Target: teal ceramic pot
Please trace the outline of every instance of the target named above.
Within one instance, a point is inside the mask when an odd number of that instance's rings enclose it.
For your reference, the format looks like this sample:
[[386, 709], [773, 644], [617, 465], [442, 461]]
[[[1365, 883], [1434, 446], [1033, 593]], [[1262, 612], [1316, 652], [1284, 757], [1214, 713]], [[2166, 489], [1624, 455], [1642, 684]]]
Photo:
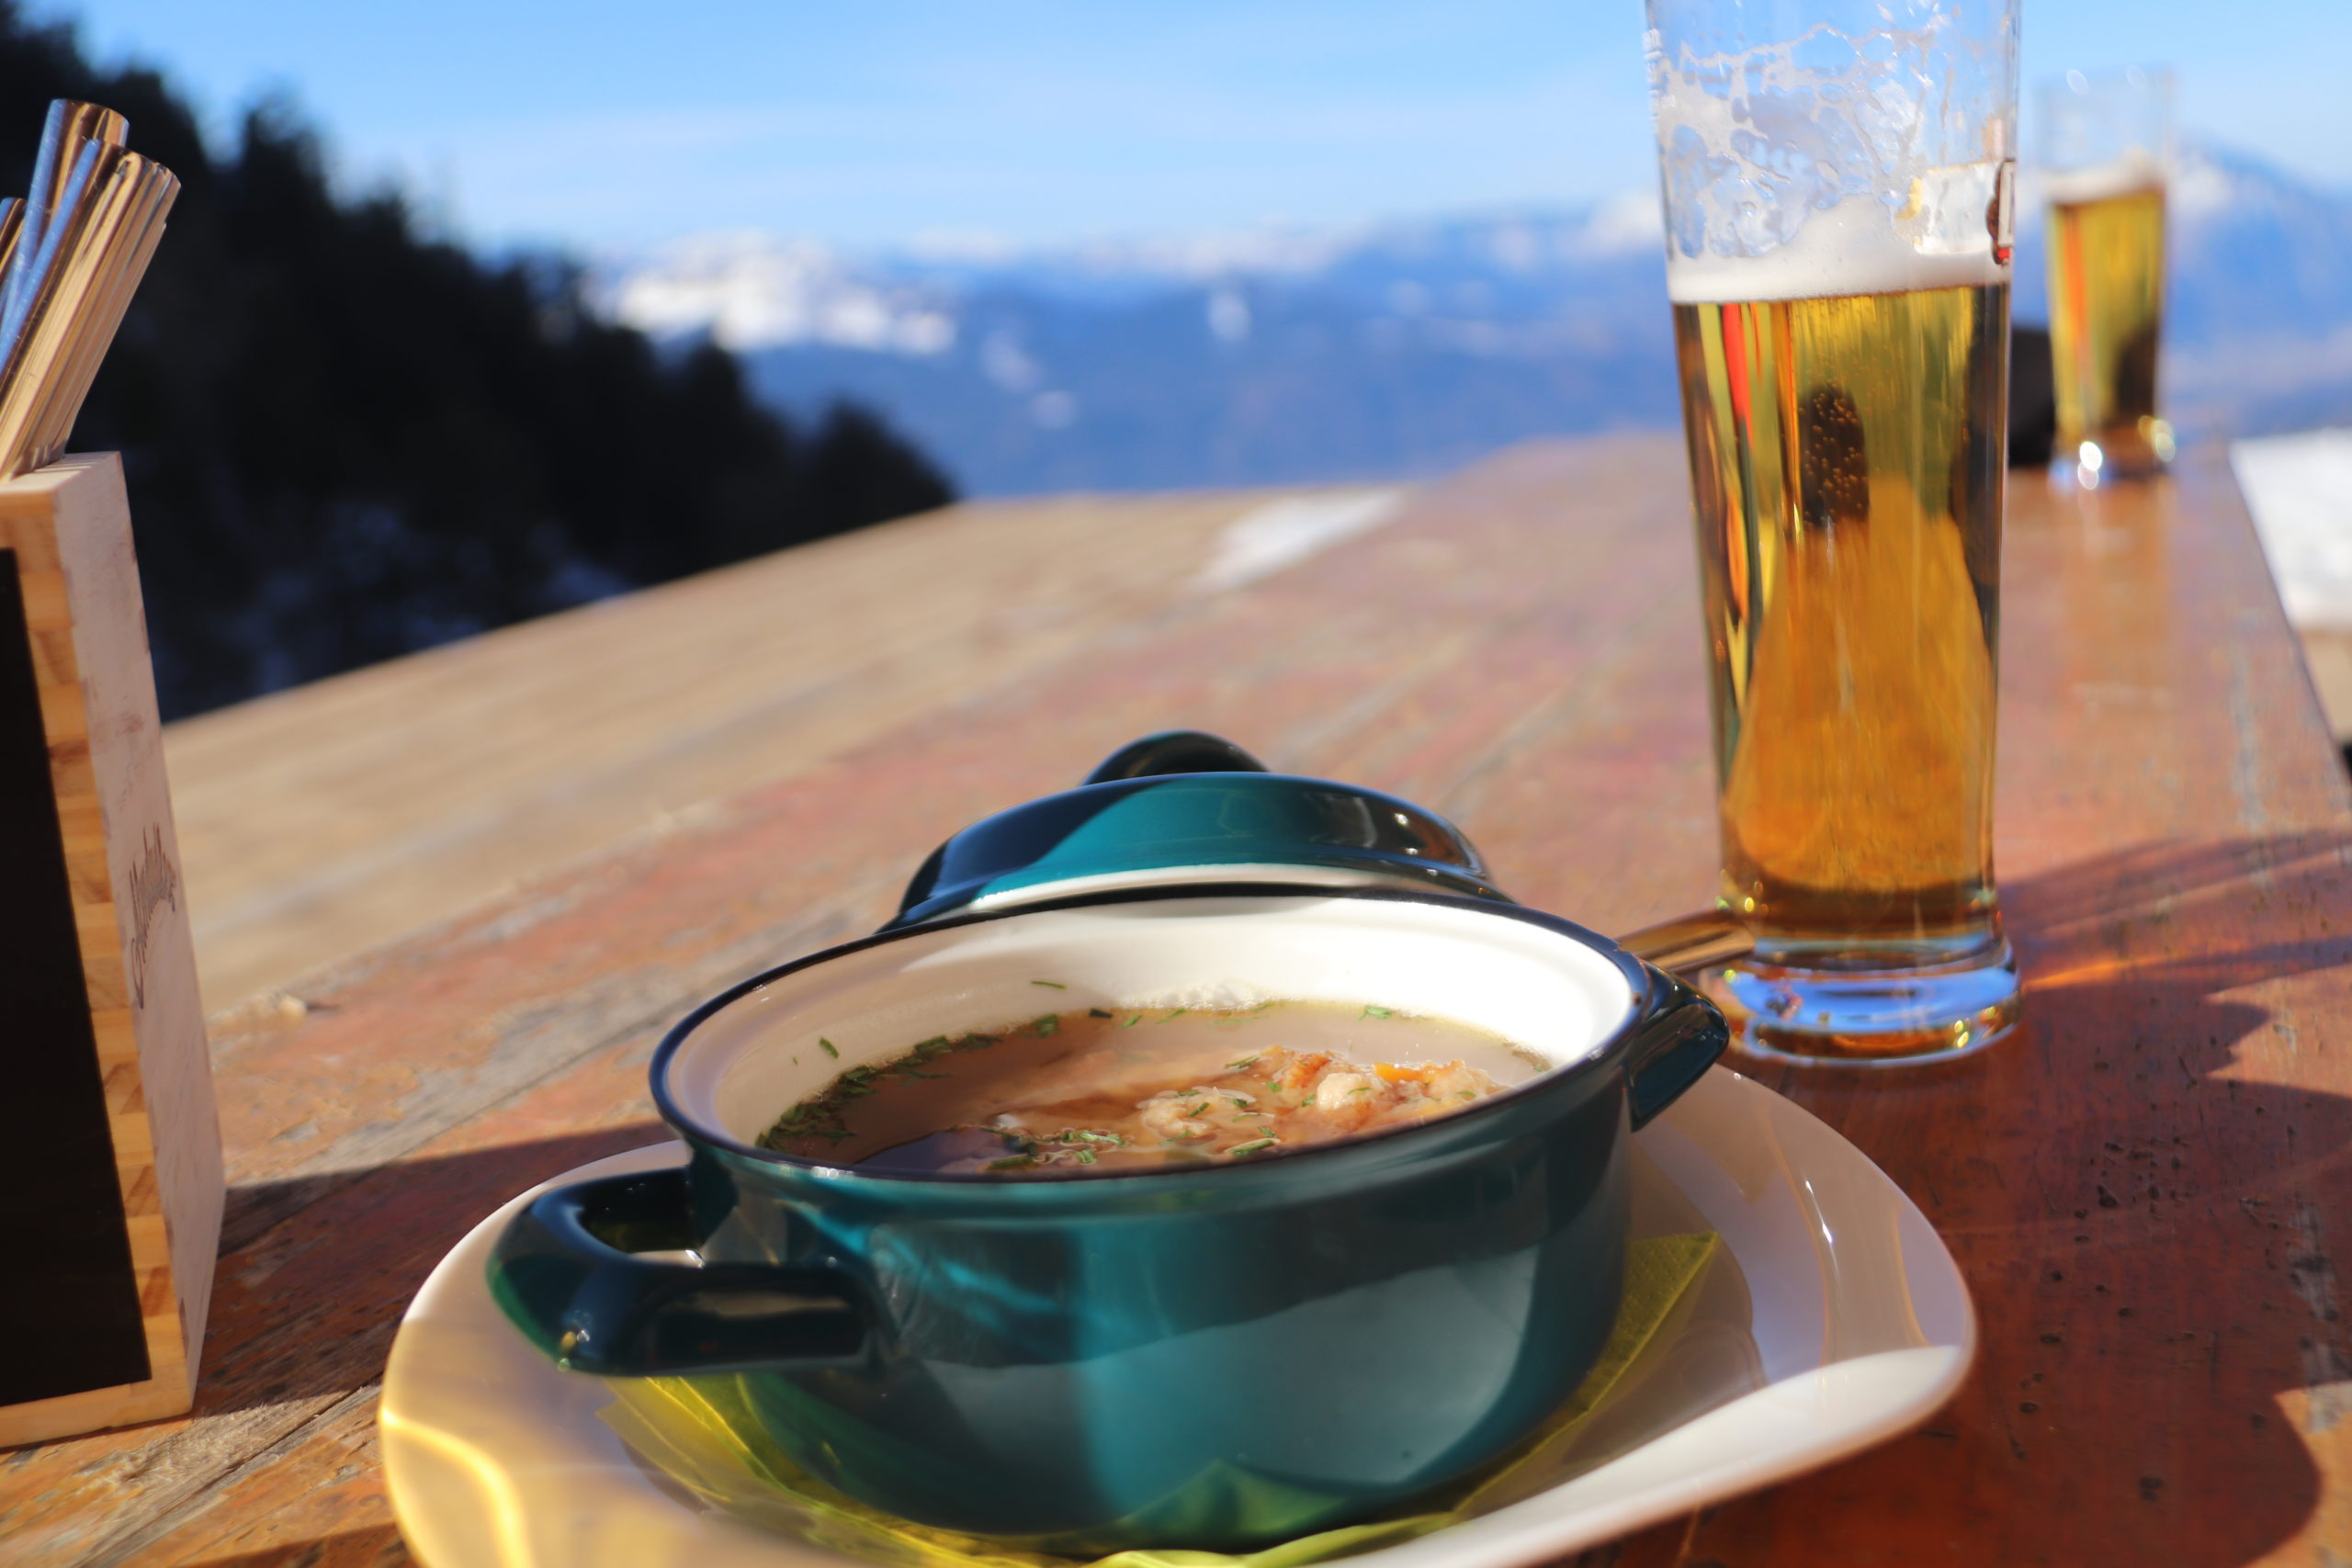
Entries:
[[[1627, 1134], [1696, 1079], [1725, 1044], [1724, 1021], [1705, 1000], [1587, 930], [1503, 900], [1449, 828], [1426, 839], [1476, 890], [1438, 891], [1374, 866], [1353, 886], [1257, 879], [1285, 862], [1263, 841], [1248, 847], [1250, 879], [1145, 876], [1142, 886], [1056, 891], [1072, 877], [1042, 877], [985, 908], [991, 876], [966, 877], [957, 907], [775, 969], [710, 1000], [669, 1034], [651, 1069], [656, 1104], [693, 1151], [684, 1171], [582, 1183], [542, 1196], [501, 1237], [491, 1281], [509, 1316], [564, 1365], [605, 1375], [731, 1372], [774, 1440], [815, 1476], [880, 1508], [929, 1524], [1090, 1553], [1138, 1544], [1246, 1549], [1403, 1506], [1500, 1454], [1560, 1404], [1598, 1357], [1620, 1303], [1628, 1218]], [[1046, 1179], [865, 1173], [761, 1150], [754, 1140], [775, 1116], [848, 1067], [900, 1055], [913, 1041], [1035, 1016], [1043, 977], [1058, 1008], [1246, 1005], [1266, 998], [1343, 1001], [1452, 1018], [1503, 1034], [1552, 1064], [1548, 1070], [1450, 1118], [1234, 1165]], [[952, 852], [918, 876], [910, 908], [938, 899]], [[1103, 877], [1107, 840], [1065, 863], [1078, 878]], [[1231, 795], [1241, 821], [1265, 799], [1261, 773]], [[1177, 838], [1201, 823], [1197, 801], [1159, 819]], [[1323, 809], [1293, 803], [1292, 829]]]

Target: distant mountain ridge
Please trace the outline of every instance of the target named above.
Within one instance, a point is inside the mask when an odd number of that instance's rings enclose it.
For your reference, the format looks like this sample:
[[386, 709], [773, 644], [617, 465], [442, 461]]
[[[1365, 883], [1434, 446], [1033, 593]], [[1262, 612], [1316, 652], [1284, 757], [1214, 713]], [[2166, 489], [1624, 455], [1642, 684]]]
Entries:
[[[1672, 425], [1677, 410], [1656, 199], [1633, 194], [1584, 209], [1512, 211], [1321, 231], [1272, 229], [1031, 250], [940, 245], [879, 257], [850, 257], [816, 244], [742, 235], [706, 237], [605, 267], [596, 296], [619, 321], [672, 340], [708, 336], [742, 355], [759, 395], [795, 414], [844, 395], [884, 410], [973, 491], [984, 493], [1389, 478], [1434, 473], [1528, 436]], [[2352, 418], [2352, 196], [2316, 188], [2250, 156], [2203, 146], [2185, 154], [2174, 186], [2174, 278], [2165, 367], [2171, 412], [2190, 434], [2252, 433]], [[2043, 318], [2042, 265], [2030, 182], [2016, 303], [2020, 321]]]

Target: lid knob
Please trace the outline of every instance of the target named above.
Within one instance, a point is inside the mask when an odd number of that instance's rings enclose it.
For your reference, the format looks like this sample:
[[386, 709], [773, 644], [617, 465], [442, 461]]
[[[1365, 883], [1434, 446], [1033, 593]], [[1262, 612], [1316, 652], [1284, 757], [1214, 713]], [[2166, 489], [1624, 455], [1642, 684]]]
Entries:
[[1116, 750], [1090, 773], [1084, 782], [1088, 785], [1139, 777], [1199, 773], [1266, 773], [1271, 770], [1244, 749], [1218, 736], [1201, 731], [1170, 730], [1141, 738]]
[[1116, 750], [1079, 787], [1012, 807], [967, 827], [933, 852], [913, 876], [891, 928], [962, 912], [1083, 894], [1237, 884], [1308, 887], [1404, 886], [1507, 902], [1466, 839], [1444, 818], [1409, 802], [1361, 786], [1276, 773], [1233, 742], [1198, 731], [1169, 731], [1144, 738]]

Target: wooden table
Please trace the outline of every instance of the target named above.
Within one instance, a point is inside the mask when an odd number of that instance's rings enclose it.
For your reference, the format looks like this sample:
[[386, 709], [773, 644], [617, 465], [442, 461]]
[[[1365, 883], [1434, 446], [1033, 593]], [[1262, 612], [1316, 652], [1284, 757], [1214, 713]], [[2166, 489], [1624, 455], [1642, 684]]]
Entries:
[[[710, 814], [305, 984], [306, 1016], [253, 1008], [223, 1017], [216, 1043], [234, 1191], [197, 1416], [0, 1455], [0, 1556], [11, 1563], [353, 1564], [403, 1562], [375, 1459], [374, 1391], [400, 1309], [446, 1247], [506, 1195], [587, 1159], [654, 1140], [642, 1077], [654, 1038], [692, 1000], [747, 971], [871, 928], [929, 845], [971, 818], [1066, 784], [1134, 732], [1179, 722], [1229, 733], [1283, 767], [1369, 782], [1430, 803], [1463, 822], [1520, 897], [1620, 930], [1695, 905], [1711, 892], [1713, 833], [1691, 550], [1679, 442], [1650, 435], [1518, 450], [1419, 496], [1404, 518], [1307, 564], [1230, 593], [1175, 600], [1098, 632], [1062, 657]], [[2352, 1353], [2334, 1253], [2352, 1222], [2352, 799], [2227, 471], [2199, 459], [2167, 486], [2059, 503], [2028, 475], [2014, 488], [2007, 557], [1999, 850], [2006, 904], [2029, 980], [2028, 1029], [1983, 1058], [1892, 1077], [1763, 1073], [1881, 1163], [1939, 1224], [1977, 1293], [1984, 1348], [1963, 1394], [1926, 1428], [1844, 1464], [1634, 1539], [1591, 1559], [1641, 1565], [2341, 1562], [2352, 1555]]]
[[167, 726], [165, 748], [204, 994], [220, 1007], [413, 931], [636, 836], [667, 834], [714, 800], [813, 768], [978, 693], [1022, 677], [1182, 594], [1229, 531], [1269, 506], [1385, 492], [1227, 491], [1110, 496], [1085, 494], [966, 502], [462, 640]]

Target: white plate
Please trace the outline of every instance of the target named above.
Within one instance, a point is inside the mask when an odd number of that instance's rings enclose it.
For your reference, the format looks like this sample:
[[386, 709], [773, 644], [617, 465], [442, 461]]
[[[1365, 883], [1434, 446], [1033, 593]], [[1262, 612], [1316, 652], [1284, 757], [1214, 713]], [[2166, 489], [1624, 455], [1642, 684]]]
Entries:
[[[1440, 1532], [1348, 1560], [1354, 1568], [1516, 1568], [1563, 1555], [1832, 1461], [1918, 1425], [1955, 1392], [1974, 1357], [1974, 1315], [1958, 1269], [1923, 1215], [1876, 1167], [1827, 1126], [1780, 1097], [1719, 1066], [1634, 1140], [1634, 1235], [1714, 1229], [1726, 1244], [1705, 1277], [1571, 1445], [1492, 1512]], [[601, 1381], [562, 1371], [538, 1355], [498, 1311], [485, 1280], [493, 1236], [535, 1192], [521, 1195], [475, 1228], [438, 1266], [407, 1311], [390, 1357], [379, 1409], [384, 1461], [396, 1515], [413, 1550], [429, 1568], [842, 1568], [838, 1553], [718, 1517], [639, 1463], [595, 1414], [611, 1400]], [[558, 1180], [678, 1163], [684, 1145], [670, 1144], [598, 1161]]]

